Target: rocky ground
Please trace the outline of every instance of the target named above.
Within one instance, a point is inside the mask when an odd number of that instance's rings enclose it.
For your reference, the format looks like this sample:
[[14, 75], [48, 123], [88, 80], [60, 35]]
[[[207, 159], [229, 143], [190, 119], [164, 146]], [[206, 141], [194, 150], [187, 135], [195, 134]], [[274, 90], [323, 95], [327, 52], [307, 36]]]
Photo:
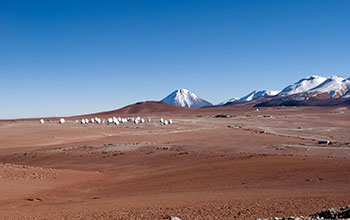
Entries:
[[[95, 124], [83, 125], [72, 119], [61, 125], [53, 120], [41, 125], [38, 120], [10, 121], [0, 121], [0, 217], [5, 220], [30, 219], [73, 219], [103, 219], [107, 220], [144, 219], [169, 219], [171, 215], [186, 220], [209, 219], [266, 219], [276, 216], [308, 216], [316, 210], [324, 210], [330, 207], [342, 207], [350, 204], [349, 172], [350, 168], [350, 147], [347, 143], [350, 139], [350, 111], [346, 108], [273, 108], [262, 109], [258, 112], [254, 109], [193, 110], [179, 113], [165, 111], [161, 113], [144, 112], [143, 117], [152, 117], [152, 122], [139, 125], [127, 124], [116, 126]], [[173, 119], [174, 124], [164, 127], [158, 122], [160, 117]], [[331, 140], [332, 144], [319, 146], [318, 140]], [[233, 118], [214, 118], [218, 114], [231, 114]]]
[[334, 219], [341, 220], [345, 220], [350, 219], [350, 206], [346, 206], [346, 207], [333, 208], [321, 211], [311, 215], [312, 216], [306, 217], [302, 216], [296, 217], [288, 217], [278, 218], [278, 217], [266, 219], [255, 219], [258, 220], [314, 220], [327, 219], [331, 220]]

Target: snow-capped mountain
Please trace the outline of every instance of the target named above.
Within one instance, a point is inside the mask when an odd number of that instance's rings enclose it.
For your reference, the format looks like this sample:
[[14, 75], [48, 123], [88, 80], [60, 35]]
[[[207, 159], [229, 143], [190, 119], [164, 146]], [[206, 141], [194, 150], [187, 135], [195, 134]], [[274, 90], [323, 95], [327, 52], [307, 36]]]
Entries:
[[239, 98], [232, 98], [228, 100], [220, 103], [216, 105], [225, 105], [227, 103], [234, 102], [238, 102]]
[[343, 77], [335, 76], [330, 76], [322, 83], [316, 87], [308, 91], [308, 93], [315, 93], [317, 94], [328, 93], [330, 99], [342, 97], [348, 93], [350, 89], [350, 80], [347, 79]]
[[283, 89], [281, 93], [271, 99], [264, 99], [259, 103], [254, 105], [258, 107], [265, 106], [336, 106], [343, 105], [348, 106], [350, 103], [348, 99], [350, 98], [350, 78], [347, 79], [343, 77], [337, 76], [322, 77], [318, 76], [312, 76], [303, 79]]
[[280, 91], [274, 91], [268, 90], [256, 91], [256, 90], [243, 97], [238, 100], [241, 101], [251, 101], [256, 99], [260, 97], [271, 96], [277, 95]]
[[186, 89], [177, 89], [177, 90], [173, 92], [161, 101], [165, 102], [166, 103], [184, 107], [197, 108], [203, 107], [206, 106], [212, 106], [212, 104], [211, 103], [207, 101], [202, 99], [190, 91]]
[[316, 87], [326, 81], [327, 79], [326, 77], [316, 76], [311, 76], [302, 79], [295, 83], [288, 86], [282, 90], [279, 94], [279, 95], [283, 96], [292, 95], [294, 94], [306, 92]]
[[330, 99], [334, 98], [338, 98], [343, 96], [349, 91], [350, 87], [350, 80], [343, 77], [337, 76], [322, 77], [320, 76], [310, 76], [312, 77], [307, 77], [295, 83], [288, 86], [280, 92], [279, 96], [287, 96], [292, 95], [297, 98], [300, 96], [305, 97], [311, 96], [314, 97], [321, 94], [328, 94]]
[[[305, 105], [327, 105], [338, 104], [342, 102], [341, 100], [334, 100], [340, 98], [344, 98], [345, 102], [350, 103], [346, 99], [350, 98], [350, 78], [346, 78], [338, 76], [323, 77], [314, 75], [315, 76], [306, 77], [286, 87], [281, 91], [275, 91], [267, 90], [257, 91], [255, 90], [247, 95], [240, 98], [233, 98], [219, 104], [217, 105], [240, 106], [249, 106], [262, 104], [271, 105], [281, 104], [282, 105], [298, 105], [296, 104]], [[162, 101], [166, 103], [185, 107], [198, 108], [206, 106], [210, 106], [213, 105], [209, 102], [200, 98], [188, 90], [184, 89], [178, 89], [162, 100]]]
[[223, 102], [218, 105], [223, 105], [227, 103], [234, 102], [240, 102], [251, 101], [256, 99], [260, 97], [264, 97], [277, 95], [280, 91], [276, 91], [266, 90], [258, 91], [254, 90], [254, 91], [243, 97], [239, 98], [233, 98], [224, 102]]

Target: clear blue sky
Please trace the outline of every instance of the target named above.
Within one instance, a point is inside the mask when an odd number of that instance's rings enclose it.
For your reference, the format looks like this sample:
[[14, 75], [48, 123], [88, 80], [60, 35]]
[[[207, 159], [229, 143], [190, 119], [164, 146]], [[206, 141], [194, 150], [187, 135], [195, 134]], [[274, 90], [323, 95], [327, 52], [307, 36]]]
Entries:
[[235, 97], [240, 97], [255, 89], [265, 89], [278, 90], [306, 76], [313, 75], [340, 75], [349, 78], [350, 60], [350, 0], [273, 0], [244, 0], [240, 1], [230, 0], [154, 0], [92, 1], [66, 0], [34, 1], [0, 0], [0, 118], [10, 118], [42, 116], [61, 116], [111, 110], [140, 101], [161, 99], [177, 88], [187, 88], [206, 100], [216, 103]]

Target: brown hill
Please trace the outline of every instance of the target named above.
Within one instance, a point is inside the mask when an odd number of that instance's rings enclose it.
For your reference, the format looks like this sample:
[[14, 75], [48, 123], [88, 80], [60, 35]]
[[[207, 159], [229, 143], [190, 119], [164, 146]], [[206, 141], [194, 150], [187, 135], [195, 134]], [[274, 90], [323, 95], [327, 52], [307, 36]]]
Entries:
[[173, 105], [169, 104], [159, 101], [148, 101], [144, 102], [140, 102], [126, 106], [122, 108], [115, 110], [97, 113], [90, 114], [86, 115], [74, 116], [74, 118], [79, 117], [94, 117], [96, 116], [101, 117], [105, 117], [119, 115], [145, 114], [158, 113], [175, 113], [173, 112], [180, 113], [186, 113], [194, 111], [194, 109], [187, 108]]
[[[187, 108], [173, 105], [169, 104], [159, 101], [147, 101], [143, 102], [140, 102], [126, 106], [116, 110], [100, 112], [88, 114], [74, 116], [66, 117], [44, 117], [45, 120], [57, 120], [60, 118], [73, 119], [77, 119], [85, 117], [104, 117], [120, 115], [120, 116], [125, 115], [133, 115], [137, 114], [142, 115], [142, 114], [161, 113], [179, 113], [181, 114], [186, 113], [190, 113], [195, 111], [195, 109]], [[41, 118], [23, 118], [19, 119], [8, 119], [0, 120], [3, 122], [27, 121], [35, 120], [39, 120]]]

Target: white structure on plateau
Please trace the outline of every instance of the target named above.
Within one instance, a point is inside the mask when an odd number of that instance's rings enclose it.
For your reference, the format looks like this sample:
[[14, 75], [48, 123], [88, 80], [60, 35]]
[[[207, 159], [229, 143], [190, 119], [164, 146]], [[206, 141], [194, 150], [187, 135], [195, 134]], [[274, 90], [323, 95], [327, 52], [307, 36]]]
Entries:
[[[140, 124], [148, 122], [151, 122], [151, 117], [143, 118], [139, 116], [135, 117], [125, 117], [127, 118], [116, 117], [114, 116], [106, 119], [105, 119], [97, 117], [91, 118], [82, 118], [78, 120], [75, 120], [76, 123], [86, 124], [93, 123], [110, 125], [111, 124], [119, 125], [121, 124], [130, 122], [134, 124]], [[160, 118], [160, 121], [161, 125], [169, 125], [173, 123], [173, 121], [174, 120], [170, 119], [165, 120], [164, 118]], [[60, 117], [59, 122], [61, 124], [65, 123], [65, 119]], [[45, 123], [44, 119], [40, 119], [40, 123]]]
[[45, 123], [44, 119], [40, 119], [40, 123], [43, 124]]
[[95, 119], [96, 123], [100, 124], [101, 123], [101, 119], [96, 117]]
[[64, 118], [60, 118], [62, 119], [59, 119], [59, 123], [61, 124], [65, 123], [65, 119]]

